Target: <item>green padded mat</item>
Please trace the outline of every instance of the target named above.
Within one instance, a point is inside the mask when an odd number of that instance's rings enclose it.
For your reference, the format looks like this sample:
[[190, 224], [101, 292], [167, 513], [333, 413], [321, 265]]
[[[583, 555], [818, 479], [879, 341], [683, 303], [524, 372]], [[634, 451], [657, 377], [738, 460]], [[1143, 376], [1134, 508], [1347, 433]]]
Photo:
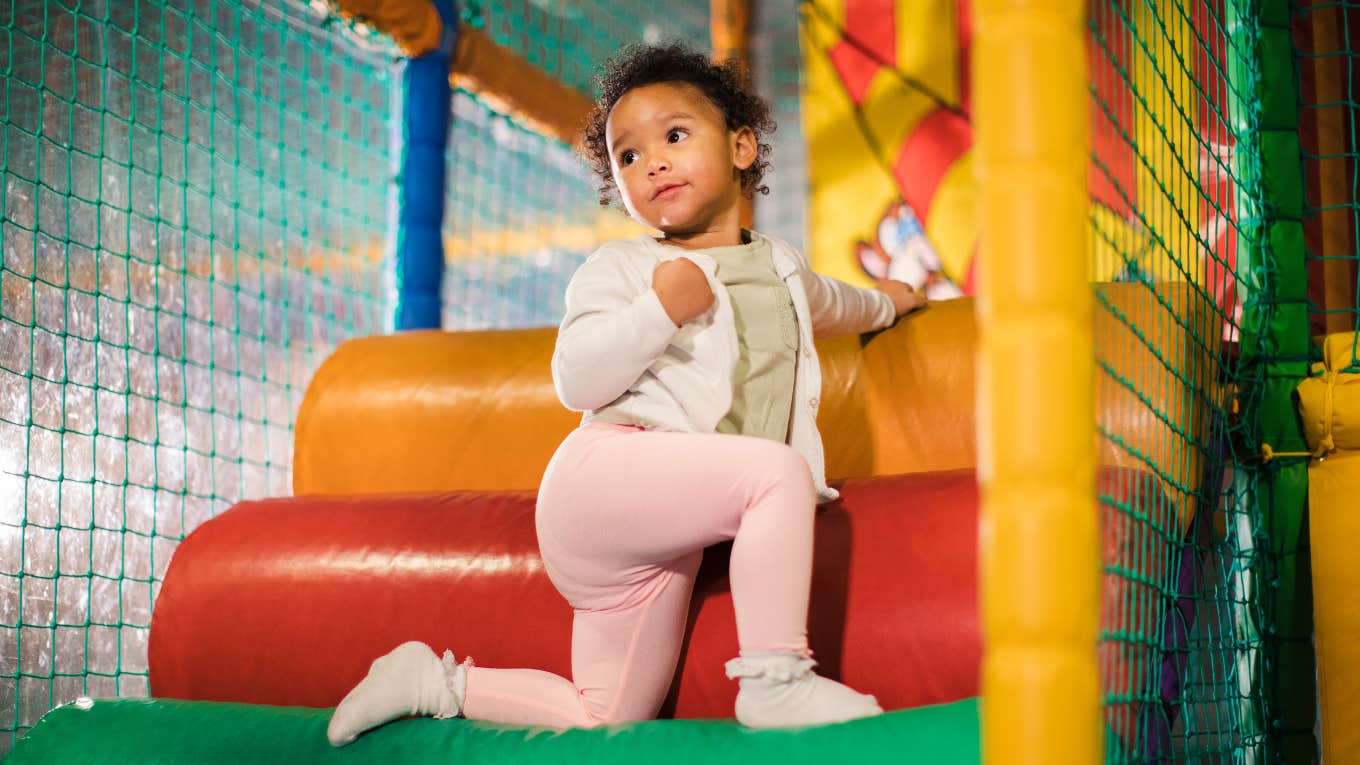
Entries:
[[409, 719], [376, 729], [345, 748], [331, 748], [324, 735], [331, 710], [155, 699], [118, 699], [96, 702], [85, 710], [72, 703], [52, 710], [15, 747], [5, 765], [58, 762], [155, 764], [160, 763], [460, 763], [518, 763], [665, 764], [760, 763], [909, 762], [936, 765], [979, 762], [978, 699], [891, 713], [879, 717], [800, 730], [752, 731], [729, 721], [695, 720], [650, 721], [590, 730], [557, 731], [462, 720]]

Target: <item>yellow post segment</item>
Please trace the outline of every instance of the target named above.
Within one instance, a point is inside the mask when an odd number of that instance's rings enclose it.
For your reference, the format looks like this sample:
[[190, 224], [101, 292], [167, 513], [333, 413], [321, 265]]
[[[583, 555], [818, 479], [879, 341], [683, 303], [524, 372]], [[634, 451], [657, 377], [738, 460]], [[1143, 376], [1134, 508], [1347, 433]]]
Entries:
[[1134, 144], [1143, 157], [1134, 159], [1137, 208], [1146, 216], [1143, 233], [1147, 237], [1154, 231], [1160, 233], [1163, 241], [1148, 240], [1145, 261], [1138, 264], [1156, 281], [1190, 281], [1203, 286], [1208, 256], [1195, 237], [1201, 222], [1200, 145], [1197, 133], [1199, 94], [1195, 91], [1194, 74], [1196, 45], [1190, 20], [1169, 3], [1131, 3], [1130, 54], [1131, 91], [1142, 96], [1133, 103]]
[[973, 58], [977, 170], [980, 192], [981, 249], [979, 279], [978, 458], [982, 508], [980, 536], [980, 591], [984, 633], [982, 741], [986, 763], [1055, 763], [1093, 765], [1101, 759], [1100, 686], [1095, 652], [1099, 623], [1100, 564], [1094, 486], [1093, 356], [1091, 334], [1091, 287], [1087, 279], [1087, 107], [1085, 3], [1080, 0], [980, 0], [976, 7]]

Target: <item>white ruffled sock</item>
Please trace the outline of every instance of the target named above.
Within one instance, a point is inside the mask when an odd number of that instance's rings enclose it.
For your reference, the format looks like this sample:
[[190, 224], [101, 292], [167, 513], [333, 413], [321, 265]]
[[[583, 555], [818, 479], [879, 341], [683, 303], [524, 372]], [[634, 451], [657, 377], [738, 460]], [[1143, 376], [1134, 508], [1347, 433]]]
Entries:
[[404, 643], [373, 662], [365, 678], [347, 694], [335, 710], [328, 726], [327, 735], [332, 746], [343, 746], [355, 740], [360, 733], [397, 718], [409, 715], [426, 715], [441, 719], [461, 715], [466, 686], [466, 664], [457, 664], [448, 650], [441, 660], [427, 644], [413, 641]]
[[817, 663], [799, 653], [766, 653], [747, 655], [730, 661], [725, 665], [728, 678], [740, 679], [740, 687], [735, 706], [735, 713], [739, 722], [751, 728], [771, 728], [826, 724], [882, 714], [882, 710], [873, 696], [859, 693], [838, 682], [817, 675], [811, 670]]

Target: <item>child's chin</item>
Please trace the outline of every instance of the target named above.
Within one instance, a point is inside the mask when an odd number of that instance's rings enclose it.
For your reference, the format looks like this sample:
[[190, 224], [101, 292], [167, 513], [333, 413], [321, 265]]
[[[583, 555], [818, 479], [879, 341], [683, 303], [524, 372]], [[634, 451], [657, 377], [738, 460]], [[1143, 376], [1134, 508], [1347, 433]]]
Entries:
[[669, 236], [677, 236], [691, 233], [696, 229], [688, 221], [679, 223], [673, 223], [664, 219], [658, 223], [650, 224], [656, 229]]
[[705, 222], [695, 216], [681, 213], [682, 214], [669, 214], [658, 216], [654, 226], [662, 231], [679, 234], [696, 232], [706, 228]]

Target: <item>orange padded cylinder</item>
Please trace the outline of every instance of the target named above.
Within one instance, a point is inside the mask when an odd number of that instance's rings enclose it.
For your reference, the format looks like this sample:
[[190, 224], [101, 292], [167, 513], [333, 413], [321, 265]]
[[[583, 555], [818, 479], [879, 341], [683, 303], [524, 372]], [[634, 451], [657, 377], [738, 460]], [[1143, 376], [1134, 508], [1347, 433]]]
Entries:
[[[557, 401], [549, 373], [555, 329], [455, 333], [431, 331], [357, 339], [342, 344], [317, 372], [304, 397], [295, 428], [294, 491], [298, 495], [464, 490], [535, 490], [556, 446], [580, 419]], [[937, 303], [876, 335], [818, 340], [823, 376], [820, 420], [829, 479], [972, 468], [975, 463], [974, 368], [977, 338], [971, 299]], [[1127, 448], [1106, 437], [1094, 445], [1101, 465], [1138, 467], [1130, 453], [1142, 454], [1167, 469], [1166, 489], [1186, 516], [1199, 471], [1186, 440], [1203, 429], [1194, 418], [1197, 392], [1184, 382], [1184, 371], [1206, 368], [1195, 345], [1184, 342], [1182, 324], [1188, 321], [1208, 335], [1208, 314], [1187, 284], [1160, 284], [1153, 290], [1141, 285], [1117, 284], [1099, 287], [1093, 328], [1099, 361], [1114, 373], [1097, 376], [1096, 415]], [[1136, 390], [1154, 391], [1161, 416], [1155, 416], [1136, 398]], [[1140, 327], [1141, 339], [1132, 342], [1132, 327]], [[1036, 445], [1047, 435], [1035, 433]]]
[[[298, 494], [451, 490], [536, 489], [551, 454], [581, 417], [563, 408], [553, 389], [550, 368], [555, 329], [454, 333], [430, 331], [358, 339], [343, 343], [316, 373], [300, 408], [295, 430], [294, 491]], [[972, 316], [967, 300], [938, 304], [880, 334], [862, 348], [858, 335], [818, 341], [824, 377], [820, 421], [830, 478], [964, 468], [973, 465], [972, 398]]]
[[557, 401], [550, 375], [554, 330], [513, 330], [457, 333], [422, 331], [357, 339], [342, 344], [315, 373], [300, 408], [295, 426], [294, 494], [349, 494], [459, 490], [535, 490], [555, 448], [580, 419]]

